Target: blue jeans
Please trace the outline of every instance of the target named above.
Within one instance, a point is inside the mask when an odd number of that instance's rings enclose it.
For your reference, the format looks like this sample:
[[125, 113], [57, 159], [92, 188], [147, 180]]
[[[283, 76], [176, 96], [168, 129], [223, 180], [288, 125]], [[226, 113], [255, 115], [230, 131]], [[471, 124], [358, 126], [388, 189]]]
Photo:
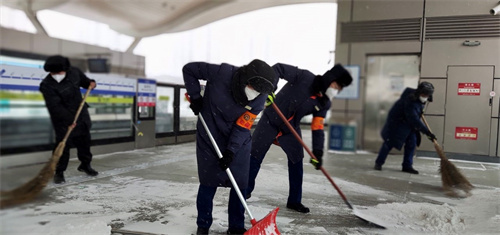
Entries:
[[[212, 187], [201, 185], [199, 187], [196, 204], [198, 212], [197, 221], [197, 226], [203, 228], [210, 228], [213, 221], [212, 215], [213, 207], [213, 199], [217, 190], [217, 187]], [[244, 228], [245, 210], [242, 203], [241, 203], [235, 190], [231, 188], [230, 192], [228, 208], [228, 218], [229, 228], [234, 229], [239, 229]], [[245, 190], [241, 190], [242, 194], [245, 195]]]
[[[417, 135], [416, 134], [412, 132], [408, 136], [405, 141], [404, 147], [404, 151], [402, 167], [405, 168], [412, 168], [413, 162], [413, 157], [415, 152], [417, 139]], [[390, 151], [393, 147], [392, 145], [387, 142], [384, 142], [379, 151], [379, 153], [375, 163], [381, 166], [384, 164], [387, 157]]]

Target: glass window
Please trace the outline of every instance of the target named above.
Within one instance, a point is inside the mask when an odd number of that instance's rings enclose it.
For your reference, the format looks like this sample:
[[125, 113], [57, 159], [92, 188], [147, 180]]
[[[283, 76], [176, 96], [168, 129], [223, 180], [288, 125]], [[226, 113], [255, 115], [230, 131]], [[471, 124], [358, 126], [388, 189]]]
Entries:
[[88, 77], [95, 80], [97, 84], [96, 88], [92, 91], [87, 99], [89, 113], [92, 121], [91, 135], [93, 140], [125, 137], [129, 137], [133, 136], [133, 127], [134, 97], [136, 93], [136, 79], [126, 78], [118, 75], [85, 73]]
[[185, 95], [188, 91], [184, 88], [180, 88], [180, 102], [179, 106], [180, 124], [180, 131], [196, 130], [197, 117], [192, 111], [189, 107], [190, 104]]
[[2, 149], [42, 145], [53, 143], [54, 136], [50, 119], [42, 94], [38, 91], [40, 82], [48, 74], [35, 64], [39, 62], [30, 60], [14, 60], [10, 57], [1, 57], [0, 66], [0, 124], [1, 128], [0, 135], [0, 145]]
[[156, 122], [155, 127], [156, 133], [160, 133], [173, 132], [174, 130], [174, 87], [163, 87], [157, 86], [156, 103]]
[[3, 148], [10, 148], [43, 145], [53, 143], [55, 139], [50, 119], [42, 94], [35, 90], [18, 90], [2, 89], [0, 92], [0, 124], [1, 128], [0, 135], [0, 146]]
[[91, 92], [87, 100], [89, 113], [92, 121], [91, 135], [93, 140], [102, 139], [106, 139], [124, 137], [129, 137], [133, 135], [132, 122], [133, 98], [132, 96], [100, 94], [93, 94]]

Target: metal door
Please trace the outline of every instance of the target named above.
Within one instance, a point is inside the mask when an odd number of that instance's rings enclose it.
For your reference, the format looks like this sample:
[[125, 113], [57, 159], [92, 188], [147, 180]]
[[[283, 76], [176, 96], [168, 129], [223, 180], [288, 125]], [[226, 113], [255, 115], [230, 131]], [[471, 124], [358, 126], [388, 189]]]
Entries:
[[398, 99], [406, 87], [410, 87], [417, 88], [419, 77], [419, 67], [420, 63], [419, 56], [415, 55], [399, 55], [395, 56], [367, 56], [366, 87], [364, 110], [363, 149], [378, 152], [383, 141], [380, 133], [385, 123], [389, 110]]
[[490, 97], [490, 93], [493, 88], [493, 80], [494, 66], [449, 66], [448, 71], [445, 122], [444, 138], [443, 147], [445, 151], [457, 153], [481, 155], [488, 155], [490, 149], [491, 115], [492, 109]]

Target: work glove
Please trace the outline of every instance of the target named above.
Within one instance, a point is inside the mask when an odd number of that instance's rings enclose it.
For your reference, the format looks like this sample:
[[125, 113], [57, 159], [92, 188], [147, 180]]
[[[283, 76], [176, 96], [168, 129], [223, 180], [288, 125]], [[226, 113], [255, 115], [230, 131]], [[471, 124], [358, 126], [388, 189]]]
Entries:
[[275, 92], [271, 92], [268, 96], [266, 100], [265, 107], [267, 107], [273, 104], [276, 97], [274, 93]]
[[321, 166], [322, 166], [322, 162], [323, 150], [319, 150], [315, 149], [317, 150], [313, 150], [313, 153], [316, 158], [317, 159], [315, 159], [311, 157], [310, 162], [315, 168], [316, 170], [320, 170]]
[[224, 171], [228, 168], [233, 159], [234, 155], [234, 153], [229, 150], [225, 150], [223, 154], [222, 153], [223, 157], [221, 158], [219, 158], [219, 167]]
[[430, 141], [434, 142], [432, 141], [437, 140], [436, 136], [432, 133], [430, 131], [427, 135], [427, 137]]
[[194, 99], [191, 100], [191, 103], [189, 107], [191, 108], [195, 115], [198, 115], [201, 110], [203, 106], [203, 98], [201, 97]]

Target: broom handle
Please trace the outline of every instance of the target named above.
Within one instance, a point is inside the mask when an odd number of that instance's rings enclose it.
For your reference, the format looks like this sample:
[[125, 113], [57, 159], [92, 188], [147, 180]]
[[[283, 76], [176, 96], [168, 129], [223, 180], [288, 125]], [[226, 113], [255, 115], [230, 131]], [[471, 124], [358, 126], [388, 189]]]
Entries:
[[87, 98], [91, 90], [91, 86], [89, 86], [81, 102], [74, 118], [74, 120], [72, 124], [68, 129], [68, 130], [65, 135], [62, 141], [60, 142], [66, 142], [73, 129], [74, 129], [73, 124], [75, 124], [82, 110], [84, 105], [85, 105], [86, 98]]
[[[447, 160], [447, 159], [444, 155], [440, 154], [440, 152], [444, 152], [443, 151], [441, 147], [438, 143], [436, 139], [433, 139], [432, 141], [437, 152], [438, 152], [438, 156], [439, 156], [441, 160]], [[421, 118], [426, 126], [429, 130], [432, 134], [432, 132], [423, 114], [422, 113]]]
[[[432, 131], [425, 118], [423, 114], [422, 115], [421, 117], [425, 125], [432, 134]], [[439, 145], [436, 140], [437, 139], [434, 139], [432, 140], [435, 145], [439, 146]]]
[[[295, 130], [291, 125], [287, 119], [280, 110], [274, 102], [273, 101], [272, 106], [284, 122], [291, 132], [304, 148], [309, 155], [314, 159], [317, 160], [317, 159]], [[322, 166], [321, 165], [320, 169], [337, 191], [344, 201], [348, 206], [350, 209], [354, 209], [352, 205], [349, 202], [346, 197], [330, 176]]]

